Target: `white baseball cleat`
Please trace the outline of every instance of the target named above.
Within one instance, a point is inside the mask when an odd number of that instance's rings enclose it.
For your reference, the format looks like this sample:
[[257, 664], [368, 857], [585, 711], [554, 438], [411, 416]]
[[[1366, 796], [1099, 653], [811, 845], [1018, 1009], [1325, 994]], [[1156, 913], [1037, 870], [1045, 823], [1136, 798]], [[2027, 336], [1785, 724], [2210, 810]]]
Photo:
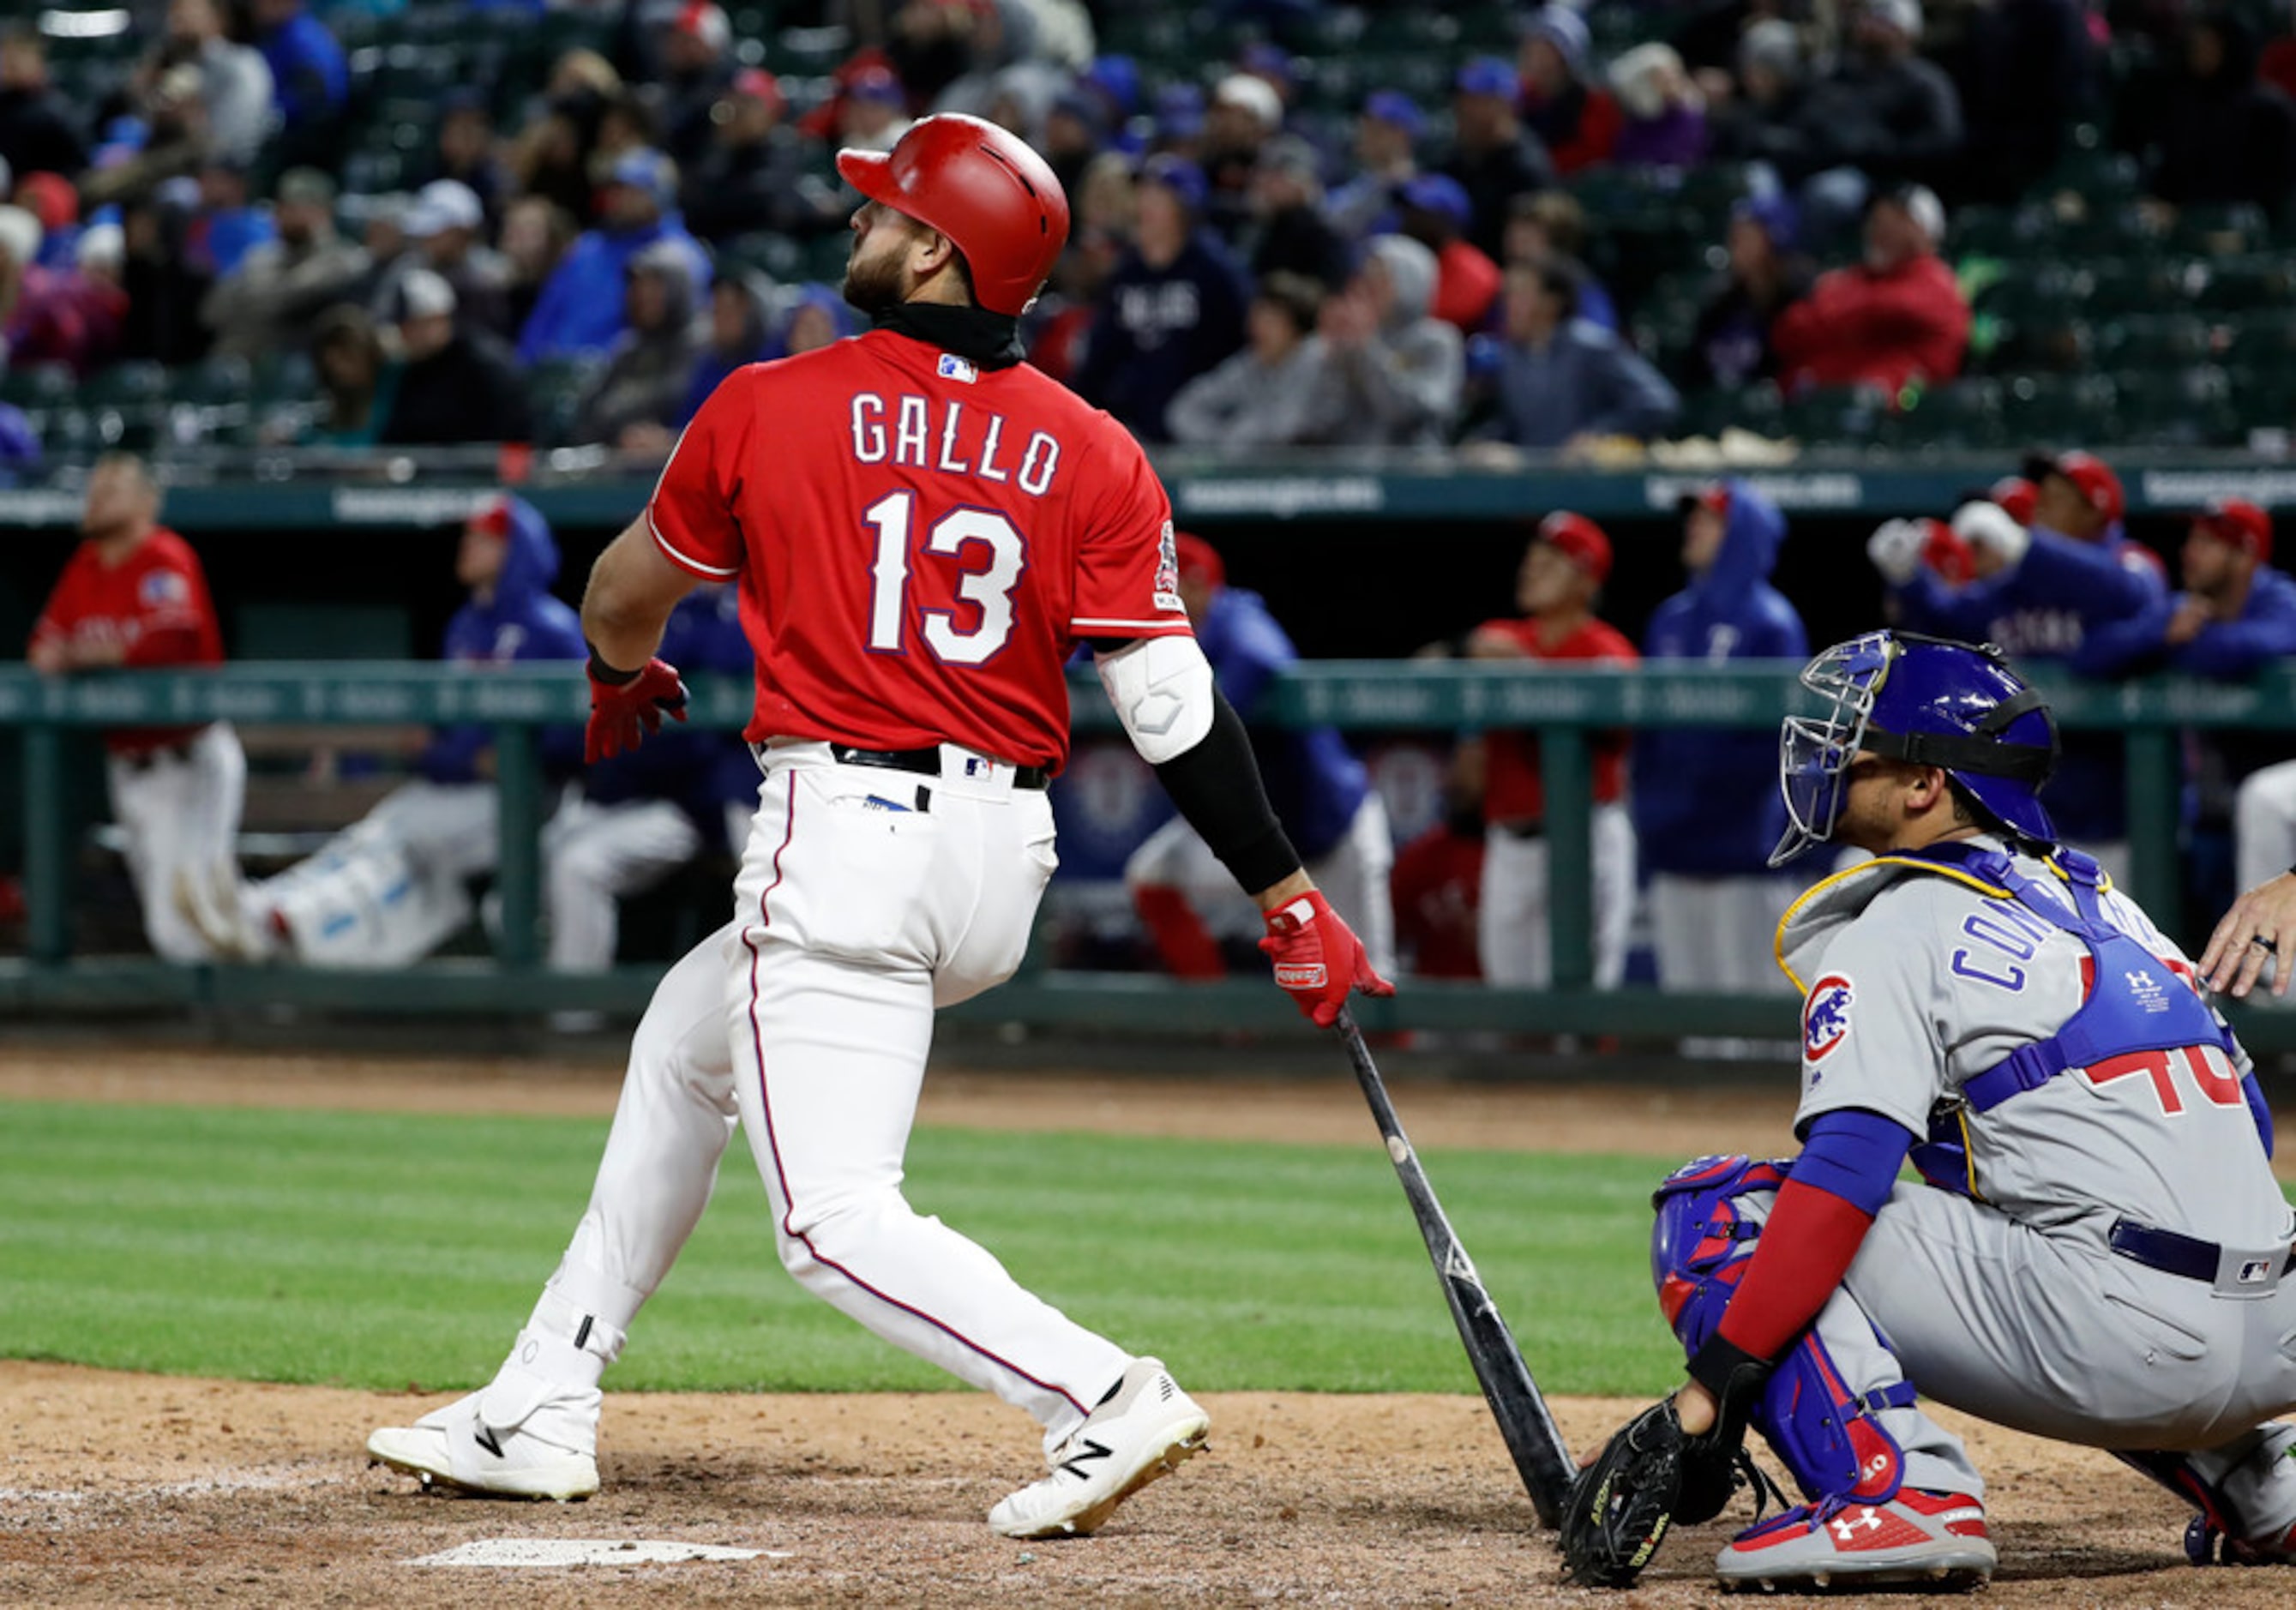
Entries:
[[566, 1501], [587, 1498], [599, 1489], [594, 1441], [603, 1397], [598, 1390], [556, 1384], [519, 1368], [514, 1356], [489, 1386], [421, 1417], [412, 1426], [378, 1428], [367, 1440], [366, 1450], [374, 1460], [418, 1477], [425, 1489], [442, 1488], [480, 1496]]
[[1717, 1556], [1717, 1575], [1725, 1588], [1768, 1590], [1841, 1588], [1853, 1591], [1883, 1585], [1954, 1592], [1988, 1580], [1998, 1561], [1980, 1502], [1972, 1497], [1907, 1488], [1879, 1505], [1840, 1499], [1797, 1507], [1742, 1532]]
[[1206, 1449], [1208, 1414], [1178, 1387], [1160, 1359], [1135, 1359], [1111, 1391], [1072, 1433], [1047, 1454], [1048, 1476], [1011, 1494], [994, 1507], [987, 1517], [993, 1531], [1011, 1539], [1035, 1539], [1089, 1534], [1102, 1525], [1126, 1498]]

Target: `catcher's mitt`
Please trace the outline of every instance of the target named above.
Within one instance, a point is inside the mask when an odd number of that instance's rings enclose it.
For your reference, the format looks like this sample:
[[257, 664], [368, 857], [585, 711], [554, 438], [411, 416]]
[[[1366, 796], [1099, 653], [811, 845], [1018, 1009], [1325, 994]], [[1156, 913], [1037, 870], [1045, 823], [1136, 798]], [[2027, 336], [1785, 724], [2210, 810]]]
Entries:
[[1614, 1434], [1593, 1464], [1578, 1478], [1562, 1523], [1560, 1541], [1566, 1577], [1581, 1586], [1629, 1588], [1651, 1560], [1676, 1519], [1695, 1525], [1722, 1513], [1745, 1469], [1759, 1491], [1767, 1484], [1751, 1465], [1740, 1435], [1690, 1435], [1684, 1431], [1670, 1397], [1645, 1410]]

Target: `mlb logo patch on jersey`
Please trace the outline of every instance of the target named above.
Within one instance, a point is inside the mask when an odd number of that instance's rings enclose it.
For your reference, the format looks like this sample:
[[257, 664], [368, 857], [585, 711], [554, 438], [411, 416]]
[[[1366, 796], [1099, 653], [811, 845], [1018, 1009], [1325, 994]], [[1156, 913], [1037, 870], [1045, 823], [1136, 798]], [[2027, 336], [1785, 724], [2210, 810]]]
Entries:
[[138, 600], [144, 606], [157, 608], [185, 604], [190, 599], [190, 587], [186, 578], [178, 571], [156, 568], [141, 578], [137, 586]]
[[1832, 1054], [1848, 1037], [1850, 1031], [1850, 1011], [1855, 999], [1853, 983], [1846, 975], [1826, 974], [1816, 981], [1807, 998], [1803, 1014], [1804, 1060], [1815, 1064]]
[[978, 370], [972, 363], [955, 354], [943, 353], [939, 356], [937, 371], [939, 377], [968, 383], [977, 382]]
[[1162, 525], [1160, 538], [1160, 556], [1153, 584], [1153, 604], [1158, 610], [1180, 612], [1185, 606], [1177, 591], [1179, 575], [1175, 528], [1172, 520], [1167, 519]]

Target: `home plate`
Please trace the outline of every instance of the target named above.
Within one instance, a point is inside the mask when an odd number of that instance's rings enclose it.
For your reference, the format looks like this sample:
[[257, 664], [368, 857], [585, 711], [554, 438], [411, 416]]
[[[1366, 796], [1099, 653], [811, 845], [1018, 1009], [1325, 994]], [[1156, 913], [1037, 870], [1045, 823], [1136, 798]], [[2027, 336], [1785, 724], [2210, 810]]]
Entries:
[[499, 1539], [470, 1542], [447, 1550], [406, 1562], [410, 1565], [432, 1567], [544, 1568], [746, 1560], [760, 1557], [777, 1560], [794, 1557], [788, 1551], [749, 1549], [660, 1540]]

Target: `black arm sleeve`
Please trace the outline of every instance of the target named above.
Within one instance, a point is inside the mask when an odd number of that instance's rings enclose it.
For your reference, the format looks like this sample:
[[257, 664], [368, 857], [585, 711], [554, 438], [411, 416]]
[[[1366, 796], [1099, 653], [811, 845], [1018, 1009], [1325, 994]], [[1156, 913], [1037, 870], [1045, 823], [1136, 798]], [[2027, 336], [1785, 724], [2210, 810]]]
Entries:
[[1225, 695], [1214, 688], [1214, 718], [1206, 736], [1189, 751], [1153, 768], [1177, 810], [1248, 893], [1258, 893], [1298, 872], [1303, 865], [1268, 801], [1246, 729]]

